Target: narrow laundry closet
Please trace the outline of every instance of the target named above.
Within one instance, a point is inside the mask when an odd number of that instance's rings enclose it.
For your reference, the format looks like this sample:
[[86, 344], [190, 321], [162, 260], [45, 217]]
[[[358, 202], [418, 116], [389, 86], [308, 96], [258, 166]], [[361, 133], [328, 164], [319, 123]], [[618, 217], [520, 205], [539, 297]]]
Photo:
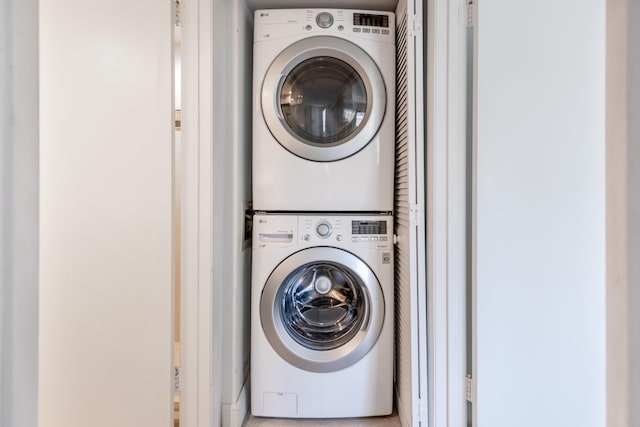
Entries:
[[[224, 425], [240, 425], [249, 414], [304, 418], [363, 416], [394, 412], [404, 425], [416, 425], [427, 417], [427, 334], [425, 185], [424, 74], [425, 62], [422, 3], [409, 2], [323, 2], [301, 10], [296, 2], [236, 1], [225, 4], [212, 3], [213, 29], [198, 27], [203, 34], [189, 33], [188, 22], [197, 22], [194, 9], [182, 9], [183, 45], [201, 43], [200, 51], [184, 49], [184, 130], [199, 108], [198, 124], [213, 133], [212, 160], [212, 203], [217, 214], [213, 222], [213, 260], [214, 306], [224, 300], [217, 317], [223, 325], [220, 336], [214, 336], [212, 346], [221, 348], [221, 417]], [[269, 305], [262, 300], [270, 285], [252, 283], [252, 275], [266, 283], [273, 275], [284, 280], [289, 273], [273, 271], [289, 255], [295, 254], [301, 267], [310, 262], [300, 255], [315, 245], [340, 247], [340, 259], [324, 253], [320, 258], [329, 263], [314, 281], [317, 298], [323, 295], [322, 278], [345, 260], [345, 255], [354, 251], [373, 271], [377, 288], [386, 290], [377, 298], [370, 287], [361, 297], [372, 298], [366, 306], [366, 324], [384, 331], [369, 334], [355, 358], [344, 357], [337, 338], [334, 350], [310, 350], [318, 344], [305, 343], [306, 335], [283, 339], [288, 327], [278, 304], [272, 305], [278, 314], [269, 314]], [[346, 108], [340, 116], [323, 115], [319, 108], [317, 119], [296, 115], [301, 102], [319, 103], [341, 87], [321, 86], [350, 73], [361, 77], [338, 102]], [[202, 120], [202, 89], [212, 84], [215, 100], [210, 125]], [[383, 407], [365, 397], [379, 392], [392, 398]], [[388, 353], [383, 364], [364, 365], [381, 349]], [[203, 164], [201, 156], [186, 156], [186, 171]], [[274, 287], [270, 292], [277, 301], [295, 290]], [[315, 51], [341, 58], [313, 64]], [[363, 396], [360, 411], [355, 400], [350, 406], [348, 395]], [[254, 231], [251, 246], [246, 239], [249, 219]], [[394, 301], [382, 317], [375, 308]], [[270, 87], [286, 89], [288, 98], [271, 92]], [[291, 330], [311, 334], [309, 327], [298, 325]], [[333, 394], [337, 401], [323, 407], [322, 402]], [[373, 258], [356, 248], [374, 248]], [[279, 102], [286, 103], [281, 112], [270, 109]], [[346, 144], [350, 133], [355, 132], [354, 144]], [[307, 75], [318, 80], [304, 86]], [[189, 75], [201, 83], [199, 92]], [[195, 71], [205, 63], [213, 68]], [[350, 271], [363, 271], [353, 263]], [[262, 332], [266, 328], [279, 339]], [[299, 142], [311, 137], [311, 144]]]

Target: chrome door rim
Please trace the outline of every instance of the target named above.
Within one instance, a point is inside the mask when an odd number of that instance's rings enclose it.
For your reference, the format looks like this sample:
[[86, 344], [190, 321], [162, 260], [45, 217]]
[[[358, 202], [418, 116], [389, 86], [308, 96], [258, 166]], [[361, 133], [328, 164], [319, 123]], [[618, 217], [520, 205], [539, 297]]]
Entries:
[[[329, 372], [343, 369], [354, 364], [368, 353], [377, 341], [383, 326], [385, 309], [384, 296], [379, 281], [372, 271], [361, 259], [350, 253], [341, 249], [330, 247], [316, 247], [301, 250], [289, 256], [276, 267], [267, 280], [260, 299], [260, 317], [263, 330], [267, 339], [272, 347], [284, 360], [301, 369], [314, 372]], [[280, 299], [284, 280], [299, 267], [314, 262], [329, 262], [345, 266], [360, 277], [369, 299], [369, 316], [352, 339], [340, 347], [328, 350], [313, 350], [302, 345], [290, 336], [280, 316]]]
[[[376, 135], [383, 121], [386, 109], [386, 87], [379, 68], [373, 60], [364, 50], [352, 43], [343, 39], [329, 36], [317, 36], [304, 39], [292, 44], [280, 53], [269, 67], [262, 84], [261, 97], [263, 117], [274, 138], [286, 149], [293, 154], [311, 161], [328, 162], [346, 158], [362, 150]], [[367, 105], [363, 123], [352, 135], [330, 144], [316, 144], [298, 137], [287, 124], [280, 110], [280, 92], [287, 75], [297, 66], [303, 62], [316, 57], [332, 57], [344, 62], [354, 69], [363, 81], [367, 94]]]

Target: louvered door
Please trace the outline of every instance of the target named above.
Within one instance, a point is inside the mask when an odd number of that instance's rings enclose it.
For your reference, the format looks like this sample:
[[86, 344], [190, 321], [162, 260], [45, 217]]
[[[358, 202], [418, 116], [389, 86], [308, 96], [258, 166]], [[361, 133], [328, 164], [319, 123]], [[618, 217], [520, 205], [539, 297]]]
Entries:
[[424, 126], [422, 102], [422, 33], [419, 25], [422, 15], [422, 1], [400, 1], [396, 12], [397, 28], [396, 37], [397, 53], [396, 148], [395, 188], [395, 230], [397, 235], [396, 254], [396, 391], [399, 415], [404, 426], [427, 426], [427, 358], [426, 347], [428, 336], [426, 326], [426, 270], [424, 200], [425, 196], [424, 181]]

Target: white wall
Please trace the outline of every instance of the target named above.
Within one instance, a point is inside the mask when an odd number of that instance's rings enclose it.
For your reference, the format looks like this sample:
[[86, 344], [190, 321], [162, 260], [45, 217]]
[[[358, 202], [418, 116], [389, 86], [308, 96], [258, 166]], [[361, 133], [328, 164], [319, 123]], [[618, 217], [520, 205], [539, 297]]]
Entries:
[[249, 323], [250, 265], [250, 248], [243, 248], [244, 222], [244, 204], [251, 199], [250, 188], [250, 108], [252, 36], [252, 16], [244, 1], [203, 0], [182, 3], [183, 74], [183, 154], [185, 174], [183, 178], [183, 246], [182, 303], [183, 323], [182, 351], [184, 375], [183, 405], [181, 409], [181, 421], [187, 425], [208, 426], [212, 425], [241, 426], [249, 404], [245, 384], [248, 375], [249, 349]]
[[604, 426], [606, 417], [605, 362], [605, 137], [604, 133], [605, 1], [542, 0], [533, 3], [486, 0], [480, 1], [477, 32], [475, 261], [476, 317], [476, 362], [474, 373], [478, 385], [475, 412], [478, 427], [521, 426]]
[[38, 98], [38, 2], [34, 0], [0, 0], [0, 291], [0, 427], [35, 427], [37, 423], [37, 356], [38, 294]]
[[39, 411], [41, 427], [170, 426], [173, 410], [172, 375], [173, 272], [172, 242], [173, 68], [173, 2], [141, 1], [40, 0], [40, 10], [40, 346]]
[[[214, 155], [221, 164], [214, 175], [214, 184], [219, 191], [217, 198], [220, 211], [215, 219], [223, 229], [224, 239], [214, 239], [215, 250], [221, 255], [214, 260], [214, 269], [220, 272], [214, 279], [213, 287], [220, 287], [224, 303], [223, 307], [222, 366], [222, 426], [241, 426], [248, 409], [248, 390], [245, 386], [249, 372], [250, 348], [250, 270], [250, 246], [244, 247], [244, 210], [251, 198], [251, 109], [253, 34], [253, 15], [243, 0], [233, 2], [227, 10], [228, 18], [226, 32], [228, 54], [226, 63], [228, 79], [214, 86], [214, 101], [220, 111], [224, 111], [224, 117], [230, 135], [229, 139], [214, 139]], [[227, 97], [215, 96], [216, 91], [222, 92], [230, 89], [231, 95]]]

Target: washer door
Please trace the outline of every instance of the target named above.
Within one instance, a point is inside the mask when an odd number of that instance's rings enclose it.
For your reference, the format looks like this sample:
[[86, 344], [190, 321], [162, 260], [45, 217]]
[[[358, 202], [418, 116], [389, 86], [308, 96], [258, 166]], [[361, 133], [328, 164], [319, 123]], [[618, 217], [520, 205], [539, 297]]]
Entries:
[[276, 352], [285, 360], [298, 368], [315, 372], [326, 372], [340, 370], [355, 363], [368, 353], [378, 338], [384, 321], [384, 298], [380, 284], [371, 269], [355, 255], [340, 249], [328, 247], [315, 247], [298, 252], [290, 256], [277, 266], [268, 279], [263, 290], [260, 302], [261, 323], [267, 339]]
[[339, 38], [322, 36], [303, 39], [293, 44], [280, 53], [268, 69], [263, 82], [261, 97], [264, 119], [272, 134], [285, 149], [298, 156], [309, 160], [322, 162], [339, 160], [355, 154], [367, 145], [378, 131], [384, 117], [386, 106], [386, 91], [382, 76], [375, 62], [359, 46]]

